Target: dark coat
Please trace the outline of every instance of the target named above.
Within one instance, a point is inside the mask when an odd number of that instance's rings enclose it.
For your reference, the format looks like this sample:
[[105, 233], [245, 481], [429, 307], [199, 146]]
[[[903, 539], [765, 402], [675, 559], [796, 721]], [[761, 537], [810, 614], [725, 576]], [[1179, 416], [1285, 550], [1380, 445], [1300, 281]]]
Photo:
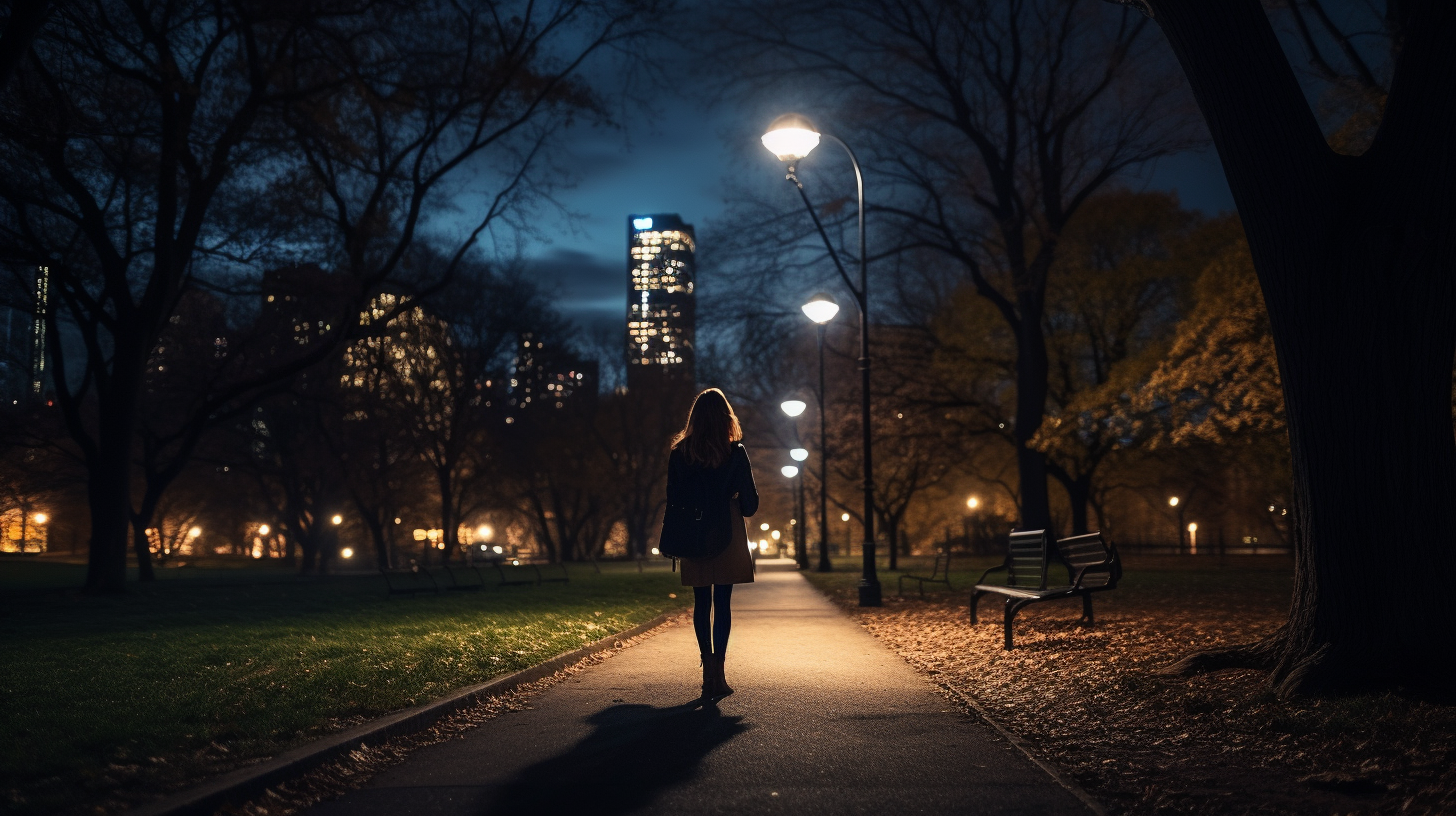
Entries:
[[681, 505], [694, 505], [700, 500], [721, 496], [725, 503], [736, 494], [739, 500], [739, 509], [743, 517], [752, 517], [758, 509], [759, 499], [746, 449], [741, 443], [734, 443], [726, 463], [716, 468], [688, 462], [681, 447], [673, 449], [670, 456], [667, 489], [667, 503]]

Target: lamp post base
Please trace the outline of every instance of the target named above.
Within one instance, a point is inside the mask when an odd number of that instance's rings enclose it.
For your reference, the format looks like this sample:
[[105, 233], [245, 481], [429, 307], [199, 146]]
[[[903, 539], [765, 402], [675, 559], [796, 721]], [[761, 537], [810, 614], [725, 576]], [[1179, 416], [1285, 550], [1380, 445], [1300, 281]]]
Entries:
[[864, 607], [877, 607], [882, 606], [881, 589], [881, 584], [877, 581], [872, 582], [867, 580], [862, 580], [858, 587], [859, 595], [859, 606]]

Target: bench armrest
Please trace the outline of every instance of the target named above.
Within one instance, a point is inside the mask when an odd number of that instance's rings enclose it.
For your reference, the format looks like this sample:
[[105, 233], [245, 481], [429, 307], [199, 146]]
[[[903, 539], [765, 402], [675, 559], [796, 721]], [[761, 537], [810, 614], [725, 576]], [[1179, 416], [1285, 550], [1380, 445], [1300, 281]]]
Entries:
[[1084, 578], [1087, 574], [1103, 573], [1107, 573], [1111, 579], [1111, 568], [1112, 564], [1110, 560], [1102, 563], [1089, 565], [1083, 567], [1078, 570], [1072, 584], [1073, 590], [1083, 589], [1082, 583]]
[[1008, 571], [1008, 565], [1002, 563], [1002, 565], [991, 568], [985, 571], [975, 583], [976, 584], [982, 584], [991, 573], [1001, 571]]

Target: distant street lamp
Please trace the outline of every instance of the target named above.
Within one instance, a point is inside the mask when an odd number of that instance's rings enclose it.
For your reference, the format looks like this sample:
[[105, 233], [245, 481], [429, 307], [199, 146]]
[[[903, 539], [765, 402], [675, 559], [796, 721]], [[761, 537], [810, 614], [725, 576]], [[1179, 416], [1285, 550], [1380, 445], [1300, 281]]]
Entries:
[[[809, 565], [806, 541], [807, 533], [803, 524], [797, 524], [795, 531], [795, 559], [800, 569], [807, 569]], [[792, 399], [781, 402], [780, 408], [789, 417], [796, 418], [802, 415], [808, 406], [803, 400]], [[796, 484], [795, 507], [795, 517], [801, 520], [804, 516], [804, 490], [802, 476]], [[790, 455], [795, 461], [802, 462], [808, 459], [808, 451], [800, 447], [796, 447], [790, 450]], [[795, 430], [795, 438], [798, 438], [797, 424]]]
[[43, 513], [34, 513], [34, 519], [35, 523], [44, 525], [48, 520], [47, 514]]
[[816, 325], [817, 335], [819, 385], [816, 395], [820, 424], [820, 516], [821, 528], [820, 556], [817, 572], [833, 571], [828, 552], [829, 546], [827, 506], [827, 415], [825, 409], [826, 382], [825, 375], [824, 342], [827, 323], [837, 315], [840, 306], [828, 293], [817, 293], [800, 308]]
[[[780, 160], [787, 164], [786, 179], [796, 188], [842, 279], [854, 297], [859, 310], [860, 324], [860, 350], [858, 364], [861, 375], [861, 396], [863, 463], [864, 518], [863, 571], [859, 589], [859, 605], [864, 606], [882, 605], [880, 584], [876, 571], [873, 521], [875, 508], [872, 457], [872, 425], [871, 421], [867, 259], [865, 231], [865, 202], [862, 170], [855, 154], [843, 140], [828, 134], [821, 134], [807, 118], [798, 114], [786, 114], [775, 119], [762, 137], [763, 144]], [[859, 256], [859, 286], [851, 281], [796, 173], [796, 163], [810, 154], [822, 139], [827, 137], [839, 144], [849, 156], [856, 177]], [[821, 327], [821, 362], [822, 358], [822, 326], [839, 310], [832, 298], [815, 296], [804, 308], [805, 313]], [[828, 571], [827, 543], [821, 554], [820, 571]], [[821, 320], [811, 309], [830, 312]]]
[[338, 514], [334, 514], [331, 519], [331, 523], [336, 526], [341, 525], [343, 520], [342, 516]]
[[1176, 526], [1178, 537], [1178, 553], [1182, 554], [1184, 547], [1184, 515], [1186, 510], [1186, 506], [1178, 496], [1171, 496], [1168, 500], [1169, 506], [1175, 509], [1177, 518]]
[[[795, 492], [794, 519], [790, 522], [794, 527], [795, 559], [799, 562], [800, 568], [807, 566], [807, 557], [803, 543], [803, 525], [797, 523], [797, 519], [802, 517], [803, 507], [803, 486], [800, 469], [794, 465], [786, 465], [781, 468], [781, 473], [787, 478], [795, 481]], [[772, 535], [776, 542], [780, 540], [779, 531], [775, 530]]]
[[846, 555], [852, 554], [852, 528], [849, 523], [851, 518], [850, 513], [846, 512], [841, 514], [841, 519], [846, 525]]
[[1190, 522], [1187, 526], [1187, 530], [1189, 535], [1190, 553], [1196, 555], [1197, 551], [1196, 539], [1197, 525], [1196, 523]]

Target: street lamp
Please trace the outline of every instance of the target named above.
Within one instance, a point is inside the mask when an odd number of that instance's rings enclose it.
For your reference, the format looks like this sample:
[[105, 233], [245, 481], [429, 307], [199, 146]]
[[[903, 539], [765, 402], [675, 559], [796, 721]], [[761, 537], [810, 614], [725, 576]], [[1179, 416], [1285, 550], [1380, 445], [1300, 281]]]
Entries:
[[827, 490], [827, 416], [824, 405], [826, 390], [824, 350], [826, 324], [838, 314], [839, 306], [831, 295], [822, 292], [814, 295], [801, 308], [805, 315], [816, 324], [819, 372], [819, 385], [816, 396], [820, 422], [820, 447], [821, 451], [820, 496], [821, 544], [817, 571], [824, 572], [832, 571], [832, 564], [828, 555]]
[[1168, 500], [1169, 506], [1175, 509], [1177, 518], [1178, 548], [1178, 553], [1182, 554], [1184, 543], [1184, 516], [1186, 509], [1178, 496], [1171, 496]]
[[[876, 572], [873, 521], [875, 507], [872, 459], [872, 435], [870, 393], [870, 370], [864, 187], [862, 170], [855, 154], [843, 140], [828, 134], [821, 134], [805, 116], [787, 113], [773, 121], [761, 139], [765, 147], [787, 165], [786, 178], [797, 190], [841, 277], [854, 297], [859, 310], [860, 326], [860, 351], [858, 361], [861, 378], [864, 514], [863, 572], [859, 588], [860, 606], [881, 606], [881, 588]], [[796, 173], [796, 163], [815, 149], [823, 137], [839, 144], [848, 154], [855, 173], [858, 209], [857, 216], [859, 251], [859, 286], [851, 281]], [[822, 327], [837, 312], [838, 307], [828, 295], [817, 296], [804, 306], [805, 313]], [[821, 558], [820, 571], [829, 569], [827, 548]], [[821, 321], [815, 312], [828, 313]]]
[[[807, 542], [807, 533], [803, 524], [797, 524], [795, 530], [795, 559], [800, 569], [807, 569], [809, 565]], [[805, 401], [794, 399], [782, 401], [780, 408], [789, 417], [796, 418], [803, 414], [807, 407]], [[801, 519], [804, 515], [804, 488], [802, 476], [795, 485], [795, 517]], [[797, 462], [807, 461], [808, 451], [800, 446], [790, 450], [790, 456]], [[795, 429], [795, 439], [799, 438], [796, 424]]]
[[841, 514], [841, 519], [846, 525], [846, 555], [852, 554], [852, 528], [849, 523], [851, 516], [847, 511]]

